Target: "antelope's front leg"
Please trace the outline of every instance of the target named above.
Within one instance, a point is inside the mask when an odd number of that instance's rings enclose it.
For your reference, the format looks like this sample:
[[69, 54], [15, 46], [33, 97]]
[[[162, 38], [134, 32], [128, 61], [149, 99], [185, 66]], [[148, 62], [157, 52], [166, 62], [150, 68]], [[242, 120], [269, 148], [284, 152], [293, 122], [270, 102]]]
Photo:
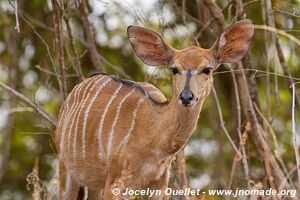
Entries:
[[164, 173], [158, 180], [154, 181], [152, 181], [149, 185], [149, 189], [152, 190], [159, 190], [161, 191], [161, 195], [154, 195], [149, 199], [154, 200], [167, 200], [169, 199], [167, 195], [166, 197], [164, 193], [166, 191], [164, 190], [168, 187], [169, 177], [170, 177], [169, 168], [167, 168]]
[[118, 188], [114, 188], [114, 185], [112, 180], [109, 176], [106, 180], [106, 182], [104, 190], [103, 199], [106, 200], [123, 200], [123, 199], [120, 193], [121, 192]]
[[89, 188], [87, 192], [88, 192], [87, 195], [87, 200], [103, 200], [102, 196], [103, 190], [101, 189], [97, 189], [99, 190], [95, 189], [91, 189]]
[[77, 198], [78, 193], [79, 189], [79, 185], [78, 184], [71, 175], [72, 174], [68, 173], [63, 162], [61, 161], [59, 161], [59, 199], [62, 200], [76, 200]]

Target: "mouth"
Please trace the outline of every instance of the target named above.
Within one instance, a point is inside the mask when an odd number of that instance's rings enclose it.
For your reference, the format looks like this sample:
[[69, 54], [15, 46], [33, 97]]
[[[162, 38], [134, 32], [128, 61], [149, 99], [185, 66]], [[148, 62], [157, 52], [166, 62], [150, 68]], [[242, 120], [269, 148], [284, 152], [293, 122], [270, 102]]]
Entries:
[[199, 99], [198, 98], [193, 100], [192, 100], [188, 102], [181, 102], [183, 101], [179, 99], [178, 102], [179, 104], [185, 107], [192, 107], [196, 105]]

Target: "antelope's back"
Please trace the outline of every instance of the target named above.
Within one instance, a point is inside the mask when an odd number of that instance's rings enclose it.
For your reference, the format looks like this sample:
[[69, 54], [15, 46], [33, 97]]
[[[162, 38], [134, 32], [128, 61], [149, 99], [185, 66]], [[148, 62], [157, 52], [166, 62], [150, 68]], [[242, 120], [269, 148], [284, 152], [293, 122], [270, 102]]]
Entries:
[[[136, 132], [139, 126], [143, 126], [143, 120], [137, 120], [138, 116], [147, 116], [149, 108], [155, 103], [161, 103], [167, 100], [157, 88], [150, 84], [146, 83], [137, 83], [101, 74], [87, 79], [76, 86], [69, 95], [63, 105], [60, 112], [56, 134], [56, 143], [62, 159], [66, 166], [71, 165], [76, 168], [82, 168], [82, 165], [100, 168], [98, 161], [107, 161], [113, 155], [121, 154], [130, 139], [130, 136]], [[87, 162], [77, 162], [83, 159]]]

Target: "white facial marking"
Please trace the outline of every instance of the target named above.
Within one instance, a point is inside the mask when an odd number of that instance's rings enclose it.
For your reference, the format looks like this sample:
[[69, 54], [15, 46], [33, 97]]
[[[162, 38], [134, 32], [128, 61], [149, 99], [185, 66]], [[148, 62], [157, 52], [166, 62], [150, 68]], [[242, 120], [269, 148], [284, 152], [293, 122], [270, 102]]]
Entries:
[[193, 75], [195, 75], [199, 74], [199, 71], [198, 70], [193, 70], [189, 72]]
[[188, 75], [188, 73], [193, 74], [191, 75], [195, 75], [199, 74], [199, 71], [198, 70], [183, 70], [179, 73], [183, 75]]

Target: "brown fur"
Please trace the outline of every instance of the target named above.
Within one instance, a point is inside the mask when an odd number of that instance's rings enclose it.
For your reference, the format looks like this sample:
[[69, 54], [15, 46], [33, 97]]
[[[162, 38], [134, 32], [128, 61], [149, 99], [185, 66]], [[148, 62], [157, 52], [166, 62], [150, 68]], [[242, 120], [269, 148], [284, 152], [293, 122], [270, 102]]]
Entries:
[[[113, 184], [122, 178], [122, 171], [126, 170], [129, 175], [126, 179], [124, 187], [133, 188], [149, 187], [162, 190], [168, 186], [169, 168], [177, 152], [185, 146], [196, 126], [203, 102], [210, 92], [213, 81], [212, 73], [207, 74], [201, 73], [204, 68], [211, 65], [215, 70], [219, 64], [213, 52], [226, 51], [226, 49], [217, 50], [221, 45], [217, 45], [211, 49], [204, 49], [192, 46], [182, 50], [176, 50], [168, 46], [155, 32], [140, 27], [130, 27], [128, 33], [137, 55], [148, 64], [168, 64], [177, 68], [179, 72], [186, 72], [197, 71], [197, 74], [191, 75], [189, 91], [194, 94], [192, 104], [188, 107], [182, 105], [178, 100], [187, 80], [187, 76], [179, 73], [175, 75], [172, 82], [174, 90], [171, 100], [167, 102], [163, 94], [154, 86], [148, 83], [131, 83], [106, 75], [97, 75], [86, 80], [74, 88], [66, 100], [60, 112], [56, 134], [56, 141], [60, 154], [60, 166], [59, 170], [60, 182], [60, 199], [75, 199], [77, 194], [79, 185], [88, 187], [92, 198], [99, 195], [101, 190], [104, 190], [104, 199], [109, 200], [113, 198], [111, 191]], [[241, 52], [239, 47], [235, 53], [230, 44], [230, 49], [233, 61], [238, 54], [244, 53], [249, 49], [249, 45]], [[127, 145], [120, 146], [128, 134], [131, 130]], [[236, 39], [238, 27], [233, 26], [234, 30], [233, 35]], [[98, 134], [102, 127], [101, 141], [99, 145]], [[250, 21], [245, 21], [237, 26], [249, 25]], [[82, 105], [82, 109], [73, 109], [78, 103]], [[230, 32], [225, 32], [227, 39], [230, 39]], [[128, 97], [120, 107], [120, 104], [128, 94]], [[85, 126], [86, 137], [82, 137]], [[117, 123], [113, 126], [117, 115], [118, 117]], [[152, 199], [160, 199], [164, 198], [156, 196]], [[102, 156], [98, 157], [99, 149]], [[249, 34], [247, 40], [254, 34]], [[109, 140], [113, 132], [113, 139]], [[72, 147], [76, 144], [75, 151]], [[158, 49], [156, 54], [154, 49]], [[86, 154], [81, 153], [85, 150]]]

